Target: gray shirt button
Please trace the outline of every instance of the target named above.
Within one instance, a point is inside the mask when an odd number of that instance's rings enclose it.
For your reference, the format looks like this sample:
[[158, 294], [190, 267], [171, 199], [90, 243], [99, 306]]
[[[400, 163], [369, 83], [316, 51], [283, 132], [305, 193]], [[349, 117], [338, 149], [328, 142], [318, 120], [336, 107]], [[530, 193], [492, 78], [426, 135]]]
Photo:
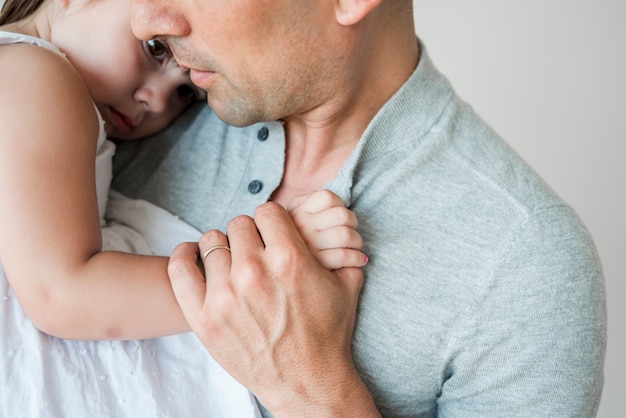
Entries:
[[268, 128], [264, 126], [265, 127], [260, 128], [257, 133], [257, 139], [260, 141], [266, 141], [269, 135], [269, 130]]
[[263, 187], [263, 183], [261, 181], [257, 180], [252, 180], [248, 185], [248, 189], [249, 193], [253, 194], [257, 194], [261, 191]]

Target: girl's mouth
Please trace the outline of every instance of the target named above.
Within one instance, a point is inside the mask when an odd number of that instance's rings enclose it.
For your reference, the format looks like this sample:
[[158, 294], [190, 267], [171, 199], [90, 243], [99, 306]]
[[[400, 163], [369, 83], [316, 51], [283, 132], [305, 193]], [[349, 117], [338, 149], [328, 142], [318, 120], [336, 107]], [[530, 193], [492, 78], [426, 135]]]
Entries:
[[110, 118], [112, 124], [116, 127], [120, 134], [124, 134], [124, 135], [129, 133], [135, 128], [134, 121], [130, 118], [111, 107], [107, 107]]

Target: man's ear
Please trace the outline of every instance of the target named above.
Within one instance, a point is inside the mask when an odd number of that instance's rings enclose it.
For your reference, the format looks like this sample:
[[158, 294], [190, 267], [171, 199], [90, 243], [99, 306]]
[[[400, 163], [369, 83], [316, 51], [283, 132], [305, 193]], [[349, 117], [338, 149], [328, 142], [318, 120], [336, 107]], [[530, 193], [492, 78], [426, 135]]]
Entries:
[[341, 25], [348, 26], [358, 23], [384, 0], [335, 0], [335, 11], [337, 20]]

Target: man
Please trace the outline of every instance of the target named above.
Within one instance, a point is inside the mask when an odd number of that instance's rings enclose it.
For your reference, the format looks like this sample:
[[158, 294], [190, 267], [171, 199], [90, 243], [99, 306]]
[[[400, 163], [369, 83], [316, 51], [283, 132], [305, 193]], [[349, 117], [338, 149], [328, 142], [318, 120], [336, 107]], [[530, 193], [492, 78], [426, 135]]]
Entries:
[[[423, 45], [415, 38], [411, 0], [285, 0], [208, 2], [133, 1], [133, 30], [142, 39], [157, 37], [167, 42], [182, 67], [190, 69], [192, 81], [207, 91], [212, 111], [196, 109], [167, 132], [145, 143], [119, 172], [114, 186], [134, 198], [145, 198], [171, 211], [198, 228], [210, 230], [198, 244], [180, 245], [170, 261], [171, 284], [191, 327], [217, 361], [257, 396], [267, 415], [288, 416], [593, 416], [601, 395], [606, 323], [603, 276], [593, 243], [577, 216], [457, 96], [432, 64]], [[353, 268], [329, 273], [315, 264], [282, 208], [295, 197], [322, 188], [333, 190], [357, 214], [365, 252], [371, 257], [362, 277]], [[196, 261], [202, 254], [206, 283]]]

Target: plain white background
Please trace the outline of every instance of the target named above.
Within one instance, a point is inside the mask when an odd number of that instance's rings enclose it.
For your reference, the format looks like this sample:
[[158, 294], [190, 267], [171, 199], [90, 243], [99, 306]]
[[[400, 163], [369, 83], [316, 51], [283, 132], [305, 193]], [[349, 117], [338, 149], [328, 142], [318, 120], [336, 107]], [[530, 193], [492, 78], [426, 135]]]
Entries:
[[491, 0], [455, 1], [449, 0], [414, 0], [416, 32], [424, 42], [434, 63], [451, 81], [460, 96], [473, 105], [476, 110], [576, 210], [592, 233], [602, 260], [607, 289], [609, 330], [604, 389], [598, 418], [626, 417], [624, 381], [626, 374], [625, 279], [626, 267], [626, 171], [623, 161], [626, 156], [626, 138], [624, 124], [626, 112], [626, 3], [622, 0], [536, 0], [514, 1]]
[[626, 154], [624, 119], [626, 112], [626, 3], [622, 0], [536, 0], [514, 1], [492, 0], [457, 1], [447, 0], [414, 0], [417, 33], [425, 43], [434, 62], [448, 77], [461, 95], [575, 208], [592, 233], [598, 247], [603, 264], [607, 287], [609, 322], [609, 338], [605, 370], [605, 387], [598, 418], [616, 418], [626, 416], [623, 379], [626, 374], [626, 338], [625, 315], [626, 231], [626, 170], [622, 161]]

